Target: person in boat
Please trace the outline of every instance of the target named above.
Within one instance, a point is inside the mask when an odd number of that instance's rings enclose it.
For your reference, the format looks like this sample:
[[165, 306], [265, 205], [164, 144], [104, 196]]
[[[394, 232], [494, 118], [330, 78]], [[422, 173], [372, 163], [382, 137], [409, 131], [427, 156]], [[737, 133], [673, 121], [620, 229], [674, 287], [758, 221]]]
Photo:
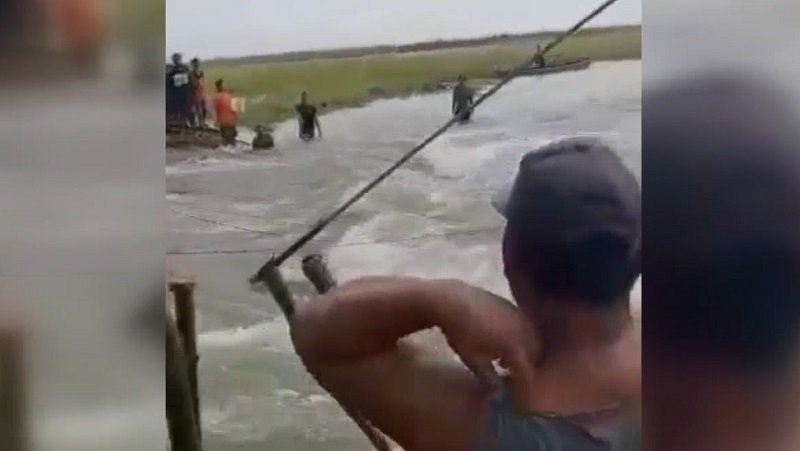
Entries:
[[216, 92], [214, 98], [215, 120], [224, 146], [235, 146], [238, 133], [237, 128], [238, 115], [233, 106], [233, 100], [230, 91], [225, 87], [223, 78], [215, 81]]
[[257, 125], [255, 129], [255, 136], [252, 142], [252, 148], [255, 150], [261, 150], [272, 149], [274, 146], [274, 140], [267, 128], [261, 125]]
[[[637, 181], [608, 147], [596, 140], [568, 138], [525, 155], [512, 188], [497, 196], [495, 204], [507, 220], [502, 246], [504, 270], [515, 303], [460, 281], [394, 277], [369, 277], [347, 282], [317, 301], [301, 305], [291, 323], [291, 335], [296, 351], [312, 375], [345, 407], [358, 413], [408, 451], [502, 451], [602, 451], [610, 449], [627, 419], [635, 421], [638, 415], [627, 411], [627, 402], [637, 403], [640, 395], [640, 355], [638, 334], [629, 308], [629, 294], [639, 274], [640, 196]], [[409, 335], [436, 327], [465, 365]], [[499, 361], [507, 374], [491, 371], [493, 361]], [[474, 374], [466, 365], [480, 369]]]
[[458, 76], [457, 84], [454, 87], [453, 92], [451, 109], [454, 116], [459, 116], [462, 122], [466, 122], [470, 120], [472, 112], [472, 108], [474, 97], [474, 91], [466, 83], [466, 76], [462, 74]]
[[308, 103], [306, 91], [301, 93], [300, 103], [294, 107], [298, 117], [299, 133], [299, 138], [306, 142], [315, 139], [315, 131], [318, 131], [320, 139], [322, 136], [322, 131], [320, 123], [318, 119], [318, 112], [316, 106]]
[[544, 56], [541, 52], [542, 52], [541, 45], [537, 43], [536, 49], [536, 53], [534, 59], [534, 65], [538, 68], [544, 68], [546, 65], [545, 57]]
[[191, 69], [189, 76], [189, 81], [191, 92], [192, 110], [193, 124], [199, 128], [204, 128], [206, 124], [206, 118], [207, 114], [205, 92], [205, 77], [204, 72], [200, 66], [200, 62], [198, 58], [193, 58], [190, 63]]
[[183, 126], [188, 126], [191, 119], [191, 89], [189, 83], [190, 70], [183, 62], [182, 56], [179, 52], [172, 55], [172, 64], [168, 74], [169, 98], [172, 104], [169, 106], [170, 114], [178, 125]]
[[643, 329], [647, 366], [643, 447], [650, 451], [697, 450], [761, 451], [800, 450], [800, 381], [800, 209], [800, 128], [794, 107], [779, 88], [751, 78], [715, 74], [696, 76], [643, 94], [649, 113], [643, 117], [643, 165], [647, 182], [647, 230], [648, 249], [643, 262], [649, 280], [645, 283]]

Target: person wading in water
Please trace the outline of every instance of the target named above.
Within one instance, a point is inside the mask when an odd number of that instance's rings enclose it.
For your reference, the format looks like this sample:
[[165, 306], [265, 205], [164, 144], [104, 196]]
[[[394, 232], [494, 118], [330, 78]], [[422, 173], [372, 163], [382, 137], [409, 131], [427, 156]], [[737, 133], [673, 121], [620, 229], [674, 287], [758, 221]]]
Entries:
[[648, 113], [643, 118], [643, 178], [647, 180], [646, 215], [647, 249], [643, 263], [648, 279], [644, 286], [645, 395], [642, 440], [647, 451], [800, 451], [800, 217], [800, 126], [797, 111], [780, 88], [758, 80], [717, 73], [697, 75], [643, 94]]
[[238, 115], [234, 109], [230, 92], [225, 88], [223, 79], [218, 79], [215, 83], [216, 91], [214, 98], [215, 115], [216, 123], [221, 135], [223, 145], [228, 146], [233, 146], [236, 144]]
[[459, 75], [458, 81], [453, 90], [451, 110], [453, 115], [460, 117], [461, 122], [467, 122], [471, 119], [474, 91], [466, 83], [466, 77], [463, 75]]
[[314, 139], [315, 135], [315, 130], [319, 132], [319, 137], [322, 138], [322, 130], [317, 115], [317, 108], [313, 105], [308, 103], [307, 98], [307, 94], [304, 90], [301, 94], [300, 103], [294, 106], [298, 116], [299, 130], [299, 137], [304, 141], [310, 141]]
[[534, 59], [534, 65], [539, 68], [544, 68], [546, 65], [545, 57], [544, 56], [541, 52], [542, 52], [541, 45], [537, 43], [536, 49], [536, 53]]
[[[358, 413], [408, 451], [609, 451], [628, 415], [626, 400], [636, 404], [640, 395], [640, 344], [629, 308], [629, 293], [639, 275], [640, 195], [635, 178], [608, 147], [596, 140], [570, 139], [554, 143], [523, 157], [513, 188], [495, 202], [507, 221], [502, 248], [505, 274], [517, 305], [483, 290], [458, 281], [375, 276], [347, 282], [318, 301], [300, 305], [290, 327], [294, 347], [311, 374], [343, 405]], [[437, 327], [463, 362], [483, 368], [497, 360], [509, 375], [485, 378], [474, 375], [461, 363], [409, 338], [412, 333]]]

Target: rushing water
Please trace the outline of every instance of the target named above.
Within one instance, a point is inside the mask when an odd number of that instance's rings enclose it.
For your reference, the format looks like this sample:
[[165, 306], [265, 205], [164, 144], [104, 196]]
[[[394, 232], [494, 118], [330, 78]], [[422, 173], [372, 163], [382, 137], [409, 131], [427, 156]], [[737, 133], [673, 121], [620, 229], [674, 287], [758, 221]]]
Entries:
[[[269, 297], [251, 291], [246, 280], [268, 257], [307, 229], [322, 214], [328, 212], [448, 118], [448, 93], [376, 102], [364, 108], [341, 111], [323, 117], [324, 140], [308, 144], [298, 142], [292, 120], [276, 130], [276, 152], [233, 156], [223, 154], [171, 164], [167, 168], [169, 246], [176, 263], [198, 275], [200, 371], [204, 440], [210, 450], [367, 450], [370, 445], [330, 398], [307, 375], [293, 354], [285, 323]], [[469, 125], [455, 127], [372, 192], [304, 250], [325, 252], [335, 276], [340, 280], [368, 274], [395, 274], [435, 277], [457, 277], [502, 294], [508, 294], [500, 267], [499, 242], [503, 223], [488, 203], [491, 193], [511, 179], [522, 154], [554, 139], [578, 134], [600, 136], [614, 145], [627, 165], [639, 176], [641, 143], [641, 63], [636, 61], [594, 64], [590, 70], [515, 81], [482, 106]], [[285, 265], [284, 275], [298, 293], [309, 294], [297, 257]]]

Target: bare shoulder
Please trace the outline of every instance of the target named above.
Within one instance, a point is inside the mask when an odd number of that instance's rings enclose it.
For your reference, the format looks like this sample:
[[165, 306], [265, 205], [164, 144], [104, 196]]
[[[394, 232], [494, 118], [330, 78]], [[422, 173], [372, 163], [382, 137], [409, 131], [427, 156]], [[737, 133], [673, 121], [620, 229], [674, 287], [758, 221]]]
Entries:
[[349, 365], [324, 366], [316, 369], [315, 375], [322, 386], [332, 393], [342, 404], [358, 412], [408, 451], [470, 451], [479, 427], [488, 411], [489, 394], [460, 362], [417, 345], [407, 338], [398, 343], [396, 350]]

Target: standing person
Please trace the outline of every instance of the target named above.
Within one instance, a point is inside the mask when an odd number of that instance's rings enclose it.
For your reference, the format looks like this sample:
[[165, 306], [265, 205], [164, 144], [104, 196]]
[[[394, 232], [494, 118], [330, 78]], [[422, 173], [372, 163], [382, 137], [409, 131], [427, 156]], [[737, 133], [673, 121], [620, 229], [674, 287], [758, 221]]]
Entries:
[[[616, 440], [627, 413], [622, 405], [639, 400], [640, 346], [629, 308], [629, 293], [639, 273], [640, 197], [637, 181], [610, 149], [596, 140], [572, 139], [554, 143], [524, 157], [512, 189], [495, 203], [507, 220], [503, 241], [504, 270], [516, 304], [462, 282], [393, 277], [365, 278], [347, 283], [322, 299], [300, 306], [290, 326], [294, 347], [309, 371], [340, 403], [362, 416], [408, 451], [607, 451]], [[411, 333], [438, 327], [463, 362], [483, 368], [498, 358], [510, 375], [480, 379], [460, 363], [408, 338]]]
[[472, 113], [472, 109], [474, 92], [470, 87], [466, 85], [466, 76], [462, 75], [458, 75], [458, 81], [453, 90], [451, 110], [453, 115], [460, 117], [462, 123], [469, 121]]
[[193, 58], [191, 61], [191, 70], [189, 75], [189, 79], [191, 90], [193, 123], [199, 128], [204, 128], [206, 124], [206, 115], [207, 117], [205, 90], [205, 79], [204, 72], [201, 70], [199, 58]]
[[67, 48], [78, 63], [91, 73], [95, 73], [100, 67], [100, 60], [102, 56], [103, 28], [103, 13], [100, 3], [95, 0], [60, 0], [54, 3], [59, 10], [59, 28]]
[[215, 83], [216, 91], [214, 98], [215, 116], [216, 124], [220, 132], [223, 145], [228, 146], [233, 146], [236, 144], [238, 115], [233, 107], [232, 97], [229, 91], [225, 88], [223, 79], [218, 79]]
[[643, 286], [643, 327], [646, 358], [643, 445], [649, 451], [699, 450], [752, 451], [800, 451], [800, 272], [800, 124], [795, 110], [781, 89], [753, 79], [736, 78], [726, 73], [692, 77], [644, 94], [647, 113], [643, 117], [643, 167], [647, 193], [645, 207], [647, 248], [643, 262], [648, 277]]
[[545, 57], [544, 56], [541, 52], [542, 52], [541, 45], [537, 43], [536, 49], [536, 53], [534, 59], [534, 63], [536, 67], [541, 68], [545, 67], [546, 65]]
[[309, 141], [314, 139], [315, 133], [315, 128], [319, 133], [319, 137], [322, 138], [322, 130], [318, 119], [317, 108], [307, 101], [307, 92], [303, 91], [301, 95], [300, 103], [294, 106], [298, 116], [299, 132], [299, 137], [304, 141]]
[[169, 97], [172, 103], [171, 110], [171, 114], [179, 125], [184, 126], [189, 125], [191, 114], [191, 94], [189, 80], [190, 70], [183, 62], [181, 53], [176, 53], [172, 55], [172, 65], [168, 73], [168, 81], [171, 93]]
[[167, 62], [165, 70], [165, 89], [166, 111], [167, 124], [169, 125], [175, 122], [174, 92], [172, 80], [170, 75], [172, 71], [173, 65]]

